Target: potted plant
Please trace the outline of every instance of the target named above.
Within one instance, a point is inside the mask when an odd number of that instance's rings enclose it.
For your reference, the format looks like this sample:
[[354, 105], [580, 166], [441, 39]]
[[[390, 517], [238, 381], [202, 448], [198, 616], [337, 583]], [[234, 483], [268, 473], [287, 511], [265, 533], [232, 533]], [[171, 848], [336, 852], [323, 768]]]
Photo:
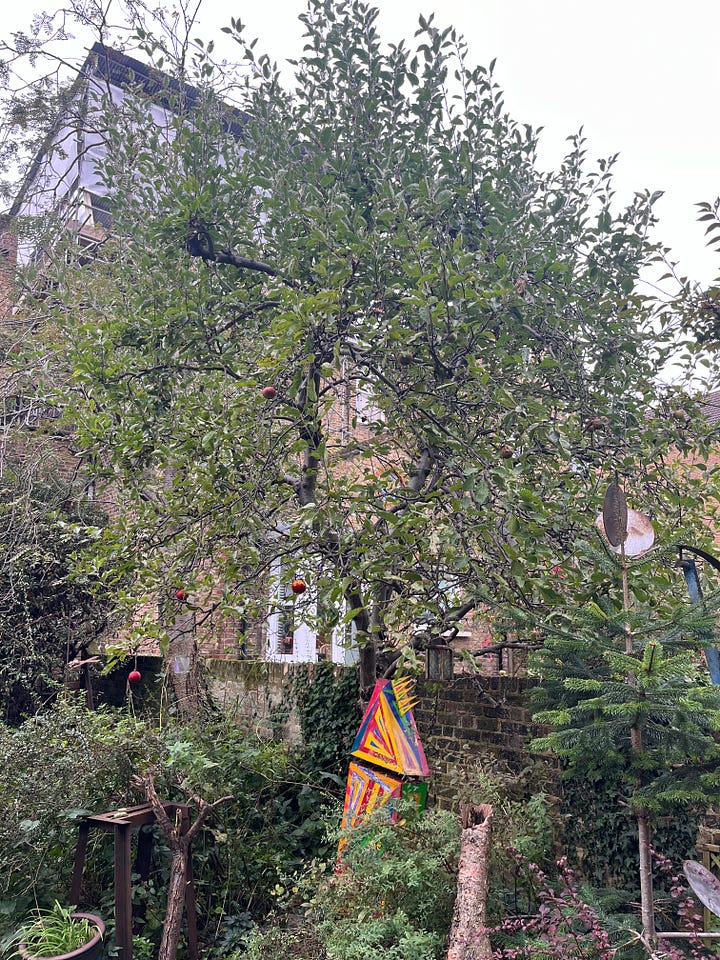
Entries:
[[47, 960], [51, 958], [58, 960], [95, 960], [102, 951], [105, 925], [102, 919], [94, 914], [75, 911], [73, 907], [63, 907], [57, 900], [51, 909], [45, 910], [38, 909], [20, 931], [17, 955], [26, 960]]

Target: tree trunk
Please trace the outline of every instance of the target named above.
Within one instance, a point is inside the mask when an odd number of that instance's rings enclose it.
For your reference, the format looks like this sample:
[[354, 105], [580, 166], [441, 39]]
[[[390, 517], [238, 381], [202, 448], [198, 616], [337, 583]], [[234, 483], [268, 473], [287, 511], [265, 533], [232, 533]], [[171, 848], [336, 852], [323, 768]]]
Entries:
[[359, 683], [361, 700], [366, 704], [368, 703], [376, 682], [377, 676], [377, 660], [375, 643], [371, 640], [361, 647], [359, 653]]
[[192, 718], [208, 705], [207, 691], [201, 671], [196, 632], [195, 611], [184, 609], [167, 628], [169, 639], [168, 651], [165, 659], [168, 678], [172, 689], [179, 718], [185, 720]]
[[446, 960], [489, 960], [492, 955], [489, 935], [487, 931], [487, 903], [489, 882], [488, 869], [492, 807], [484, 804], [476, 806], [463, 805], [461, 809], [462, 826], [456, 898]]
[[167, 905], [158, 957], [158, 960], [175, 960], [181, 933], [183, 912], [185, 900], [185, 893], [188, 847], [183, 838], [178, 837], [177, 845], [173, 844], [171, 865], [170, 869]]
[[[638, 831], [639, 874], [640, 883], [641, 917], [643, 937], [648, 948], [654, 950], [656, 941], [655, 933], [653, 879], [651, 849], [651, 830], [646, 810], [641, 809], [636, 812], [636, 819]], [[643, 746], [642, 731], [634, 725], [631, 731], [631, 744], [634, 751], [638, 753], [642, 752]]]
[[651, 832], [646, 811], [638, 811], [636, 815], [638, 830], [639, 866], [641, 897], [641, 917], [644, 940], [654, 948], [655, 942], [654, 905], [653, 883], [651, 849]]
[[[641, 906], [641, 918], [643, 939], [648, 952], [654, 951], [656, 940], [655, 933], [653, 884], [651, 850], [651, 832], [646, 810], [637, 810], [636, 817], [638, 833], [639, 871]], [[626, 612], [630, 610], [630, 602], [627, 563], [623, 541], [621, 545], [623, 600], [623, 607]], [[643, 740], [642, 729], [636, 724], [631, 727], [630, 738], [632, 751], [638, 756], [643, 753]], [[634, 650], [633, 638], [629, 622], [626, 624], [625, 651], [630, 657]], [[630, 686], [635, 686], [637, 680], [631, 672], [626, 679]]]

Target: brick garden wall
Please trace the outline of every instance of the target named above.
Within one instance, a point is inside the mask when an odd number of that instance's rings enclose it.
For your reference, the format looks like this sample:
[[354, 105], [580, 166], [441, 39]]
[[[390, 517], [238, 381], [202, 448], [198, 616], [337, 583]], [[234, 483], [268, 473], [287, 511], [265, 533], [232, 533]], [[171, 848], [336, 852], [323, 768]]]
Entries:
[[[525, 679], [499, 676], [460, 676], [448, 682], [419, 682], [416, 691], [419, 700], [414, 711], [417, 724], [431, 771], [430, 797], [439, 805], [449, 805], [457, 794], [459, 784], [467, 787], [470, 770], [478, 761], [499, 760], [517, 774], [534, 762], [527, 750], [528, 738], [542, 729], [532, 723], [527, 703], [530, 683]], [[216, 700], [261, 735], [299, 742], [300, 734], [297, 716], [289, 708], [286, 697], [296, 665], [246, 660], [215, 659], [206, 661], [211, 676], [211, 689]], [[538, 779], [554, 782], [555, 768], [551, 761], [536, 757]]]
[[518, 774], [533, 765], [533, 781], [542, 782], [548, 792], [555, 793], [556, 765], [551, 759], [530, 755], [527, 745], [531, 736], [541, 734], [542, 728], [532, 722], [528, 705], [530, 684], [526, 679], [502, 676], [460, 676], [451, 681], [435, 683], [419, 683], [417, 689], [420, 699], [414, 710], [416, 721], [432, 774], [430, 797], [441, 806], [451, 805], [458, 792], [467, 792], [471, 785], [473, 769], [481, 762], [499, 762], [511, 772]]

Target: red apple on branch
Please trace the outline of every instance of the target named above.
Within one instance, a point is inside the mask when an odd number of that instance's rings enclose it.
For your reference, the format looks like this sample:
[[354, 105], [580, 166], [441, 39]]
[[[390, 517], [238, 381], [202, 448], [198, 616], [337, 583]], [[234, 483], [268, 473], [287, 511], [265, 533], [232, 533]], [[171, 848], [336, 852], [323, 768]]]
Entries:
[[262, 394], [265, 399], [271, 399], [275, 398], [277, 392], [274, 386], [270, 385], [267, 385], [262, 388]]
[[128, 677], [128, 681], [133, 684], [138, 683], [141, 679], [141, 674], [136, 668], [129, 673]]
[[292, 581], [291, 585], [291, 589], [294, 594], [301, 594], [305, 592], [307, 588], [305, 581], [299, 578], [297, 578]]

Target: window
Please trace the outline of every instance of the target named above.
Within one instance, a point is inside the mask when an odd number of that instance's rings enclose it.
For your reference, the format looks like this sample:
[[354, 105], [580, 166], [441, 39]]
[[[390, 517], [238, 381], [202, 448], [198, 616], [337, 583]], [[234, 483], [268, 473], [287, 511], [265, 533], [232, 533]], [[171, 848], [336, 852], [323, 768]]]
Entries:
[[315, 662], [317, 658], [317, 640], [315, 631], [309, 627], [305, 620], [312, 620], [315, 614], [315, 604], [313, 598], [306, 593], [301, 595], [294, 595], [289, 586], [295, 574], [278, 558], [272, 562], [270, 582], [270, 612], [267, 629], [266, 656], [268, 660], [282, 662]]
[[318, 615], [317, 599], [311, 588], [301, 595], [293, 594], [290, 587], [292, 581], [300, 572], [288, 567], [278, 557], [271, 566], [269, 614], [266, 638], [266, 659], [276, 662], [315, 662], [319, 660], [329, 660], [335, 663], [350, 666], [356, 662], [359, 655], [355, 640], [355, 625], [344, 620], [346, 609], [343, 603], [339, 614], [339, 622], [324, 634], [319, 635], [315, 626], [323, 617]]

